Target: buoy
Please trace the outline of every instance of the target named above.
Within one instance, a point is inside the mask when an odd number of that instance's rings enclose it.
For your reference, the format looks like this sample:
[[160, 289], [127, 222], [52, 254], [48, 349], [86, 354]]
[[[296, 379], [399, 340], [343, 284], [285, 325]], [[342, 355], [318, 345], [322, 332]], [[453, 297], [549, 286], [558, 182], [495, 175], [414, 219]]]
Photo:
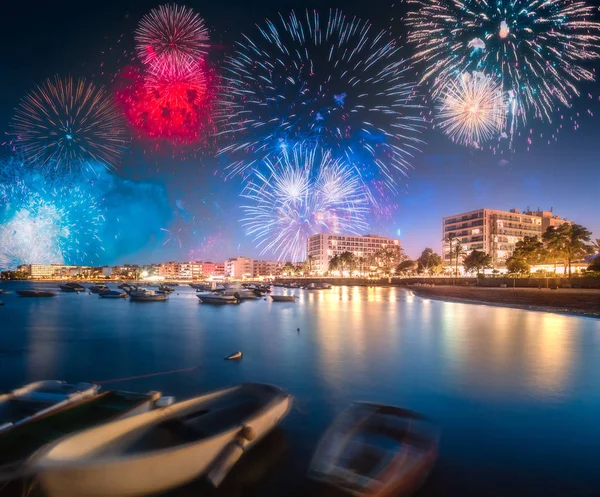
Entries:
[[228, 360], [239, 360], [241, 359], [243, 355], [241, 351], [240, 351], [233, 353], [228, 356], [227, 356], [223, 359]]
[[300, 328], [297, 328], [298, 333], [300, 330]]

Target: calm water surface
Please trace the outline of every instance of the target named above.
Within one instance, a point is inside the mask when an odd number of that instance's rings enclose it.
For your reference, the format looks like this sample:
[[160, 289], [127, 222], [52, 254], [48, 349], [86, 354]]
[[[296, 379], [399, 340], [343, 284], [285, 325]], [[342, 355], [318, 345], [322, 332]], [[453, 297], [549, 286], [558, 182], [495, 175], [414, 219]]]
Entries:
[[[355, 399], [394, 404], [418, 410], [436, 419], [442, 428], [441, 455], [436, 469], [419, 496], [600, 496], [600, 320], [529, 311], [424, 300], [403, 289], [343, 287], [322, 291], [294, 291], [300, 298], [295, 304], [253, 300], [238, 306], [202, 306], [190, 287], [179, 287], [166, 303], [139, 303], [101, 299], [95, 295], [62, 293], [52, 299], [25, 299], [12, 294], [0, 296], [6, 305], [0, 308], [0, 389], [7, 390], [35, 380], [99, 381], [196, 366], [194, 371], [110, 384], [116, 388], [142, 391], [159, 390], [182, 399], [209, 390], [248, 381], [273, 382], [295, 395], [295, 408], [280, 428], [238, 466], [217, 494], [302, 496], [313, 492], [304, 479], [310, 457], [321, 434], [337, 413]], [[179, 496], [200, 495], [205, 489], [198, 482], [171, 494]], [[239, 349], [245, 356], [240, 363], [224, 361], [222, 357]], [[32, 285], [17, 282], [2, 285], [5, 292]]]

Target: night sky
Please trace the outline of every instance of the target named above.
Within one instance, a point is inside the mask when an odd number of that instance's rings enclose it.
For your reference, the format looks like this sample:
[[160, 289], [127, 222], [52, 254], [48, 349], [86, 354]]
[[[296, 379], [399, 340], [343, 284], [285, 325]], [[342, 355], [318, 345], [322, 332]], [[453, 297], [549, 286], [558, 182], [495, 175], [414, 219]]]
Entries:
[[[531, 120], [526, 130], [532, 129], [530, 150], [526, 150], [524, 137], [518, 142], [513, 154], [499, 155], [487, 150], [477, 151], [453, 144], [439, 130], [429, 129], [423, 133], [422, 153], [416, 156], [408, 178], [399, 181], [401, 191], [388, 199], [393, 214], [372, 221], [370, 232], [400, 238], [409, 256], [417, 256], [426, 245], [441, 250], [441, 217], [484, 207], [499, 209], [526, 208], [549, 210], [585, 226], [600, 238], [600, 219], [597, 208], [600, 179], [599, 124], [600, 106], [596, 84], [581, 84], [581, 96], [571, 109], [559, 109], [553, 125]], [[98, 262], [106, 264], [132, 262], [145, 263], [169, 260], [208, 259], [222, 260], [236, 255], [259, 256], [259, 252], [240, 224], [241, 179], [226, 179], [212, 150], [203, 150], [189, 157], [163, 153], [149, 154], [147, 144], [133, 139], [116, 172], [117, 180], [129, 185], [131, 197], [138, 195], [137, 185], [154, 200], [151, 210], [139, 209], [137, 222], [153, 227], [125, 247], [113, 243]], [[87, 77], [110, 86], [111, 75], [126, 63], [122, 52], [133, 48], [133, 31], [142, 16], [160, 3], [125, 0], [117, 2], [48, 2], [43, 5], [11, 2], [3, 7], [0, 95], [0, 129], [7, 130], [15, 105], [33, 85], [55, 74]], [[324, 13], [331, 7], [341, 7], [346, 14], [369, 18], [377, 28], [391, 27], [398, 36], [404, 35], [401, 7], [390, 2], [298, 2], [230, 1], [224, 2], [185, 2], [204, 18], [211, 32], [211, 41], [216, 53], [228, 54], [241, 32], [252, 32], [254, 24], [291, 9], [320, 8]], [[563, 126], [555, 138], [551, 138], [558, 126]], [[128, 203], [127, 194], [123, 194], [122, 205]]]

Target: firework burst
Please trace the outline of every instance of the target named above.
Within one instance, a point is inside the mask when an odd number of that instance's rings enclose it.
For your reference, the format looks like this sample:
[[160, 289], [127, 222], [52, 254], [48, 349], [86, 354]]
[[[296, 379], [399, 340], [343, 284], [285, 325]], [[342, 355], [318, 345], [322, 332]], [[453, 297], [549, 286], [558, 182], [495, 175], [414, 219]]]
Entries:
[[117, 99], [128, 121], [139, 137], [168, 141], [173, 144], [191, 144], [205, 141], [214, 134], [213, 106], [216, 80], [213, 73], [206, 69], [204, 63], [192, 68], [182, 68], [178, 71], [172, 71], [167, 74], [147, 73], [131, 67], [121, 73], [117, 95]]
[[253, 36], [244, 36], [233, 56], [227, 59], [225, 65], [218, 123], [224, 127], [220, 134], [230, 140], [230, 144], [221, 148], [220, 153], [231, 157], [230, 174], [238, 174], [260, 165], [265, 157], [300, 142], [321, 146], [344, 158], [365, 180], [383, 183], [393, 190], [398, 173], [405, 174], [420, 143], [418, 136], [421, 121], [418, 115], [414, 86], [406, 77], [408, 66], [400, 55], [400, 45], [388, 31], [376, 31], [369, 22], [345, 16], [336, 9], [323, 19], [316, 11], [297, 16], [293, 11], [288, 17], [259, 26]]
[[53, 169], [57, 172], [69, 173], [84, 170], [88, 161], [95, 161], [107, 168], [114, 167], [125, 147], [126, 141], [122, 119], [110, 95], [103, 89], [84, 79], [60, 78], [56, 76], [38, 86], [25, 96], [17, 108], [12, 123], [12, 130], [17, 137], [16, 146], [22, 153], [29, 164]]
[[462, 75], [444, 89], [439, 99], [438, 112], [438, 125], [450, 138], [462, 145], [473, 146], [477, 148], [483, 143], [501, 135], [507, 114], [507, 106], [500, 83], [481, 73], [475, 72], [472, 74], [466, 73]]
[[307, 236], [324, 231], [354, 234], [362, 234], [368, 227], [366, 216], [368, 212], [369, 199], [364, 185], [353, 168], [340, 159], [333, 159], [330, 153], [311, 146], [296, 146], [290, 151], [282, 151], [274, 162], [267, 158], [264, 162], [268, 173], [257, 172], [253, 180], [248, 183], [241, 196], [251, 202], [242, 208], [246, 216], [241, 221], [263, 255], [268, 252], [273, 254], [280, 260], [304, 261]]
[[43, 178], [33, 176], [24, 181], [0, 185], [0, 266], [12, 269], [21, 264], [30, 263], [67, 263], [71, 264], [88, 263], [98, 258], [101, 245], [99, 230], [104, 221], [99, 201], [86, 185], [78, 186], [65, 186], [46, 188], [40, 186], [43, 182]]
[[569, 107], [573, 97], [579, 95], [578, 84], [582, 81], [594, 81], [594, 73], [585, 67], [585, 62], [600, 57], [600, 23], [594, 20], [594, 7], [578, 0], [498, 0], [490, 3], [485, 0], [408, 0], [412, 7], [405, 21], [410, 28], [408, 40], [416, 46], [415, 60], [423, 65], [422, 80], [432, 82], [434, 95], [438, 95], [463, 72], [481, 71], [499, 78], [506, 93], [510, 92], [518, 104], [515, 108], [519, 122], [524, 123], [528, 116], [549, 120], [558, 103]]
[[138, 54], [143, 63], [162, 73], [173, 70], [177, 71], [197, 65], [206, 54], [209, 35], [203, 19], [189, 7], [174, 4], [167, 4], [153, 9], [142, 18], [135, 35]]

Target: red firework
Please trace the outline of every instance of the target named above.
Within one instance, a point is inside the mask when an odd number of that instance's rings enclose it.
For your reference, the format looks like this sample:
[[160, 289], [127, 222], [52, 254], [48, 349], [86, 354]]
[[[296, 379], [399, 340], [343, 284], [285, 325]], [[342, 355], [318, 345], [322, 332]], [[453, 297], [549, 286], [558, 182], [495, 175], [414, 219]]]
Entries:
[[129, 68], [121, 73], [121, 88], [117, 92], [117, 97], [130, 124], [137, 131], [139, 136], [168, 141], [173, 144], [190, 144], [204, 141], [214, 133], [214, 125], [212, 108], [214, 97], [214, 77], [211, 72], [206, 70], [204, 62], [193, 68], [162, 73], [145, 73], [136, 68]]
[[153, 9], [143, 17], [136, 31], [135, 36], [138, 54], [143, 63], [160, 66], [185, 67], [197, 64], [205, 56], [209, 35], [203, 19], [189, 7], [173, 4], [163, 5]]

